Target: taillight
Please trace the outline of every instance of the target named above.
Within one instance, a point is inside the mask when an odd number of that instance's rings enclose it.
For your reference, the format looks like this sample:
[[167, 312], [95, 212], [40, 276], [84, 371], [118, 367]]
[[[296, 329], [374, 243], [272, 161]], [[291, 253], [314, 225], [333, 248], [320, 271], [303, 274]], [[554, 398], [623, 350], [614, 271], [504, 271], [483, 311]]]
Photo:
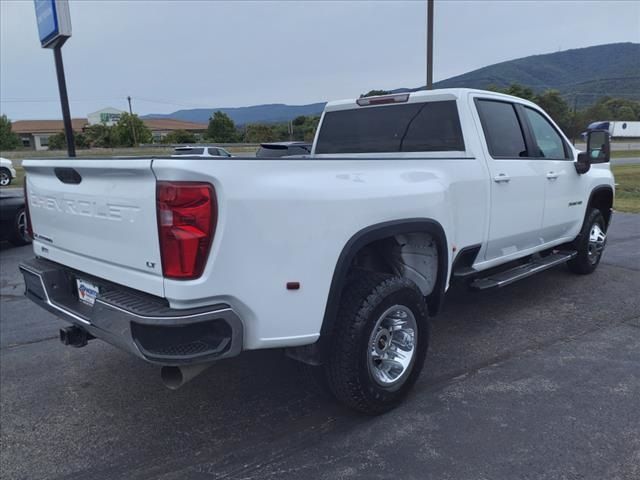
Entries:
[[28, 236], [32, 239], [34, 238], [33, 231], [29, 209], [29, 204], [27, 192], [27, 180], [26, 175], [23, 181], [23, 188], [25, 204], [26, 226]]
[[211, 184], [198, 182], [173, 182], [159, 181], [157, 185], [157, 217], [163, 273], [164, 277], [179, 279], [191, 279], [198, 278], [203, 272], [209, 253], [217, 221], [217, 203], [214, 189]]

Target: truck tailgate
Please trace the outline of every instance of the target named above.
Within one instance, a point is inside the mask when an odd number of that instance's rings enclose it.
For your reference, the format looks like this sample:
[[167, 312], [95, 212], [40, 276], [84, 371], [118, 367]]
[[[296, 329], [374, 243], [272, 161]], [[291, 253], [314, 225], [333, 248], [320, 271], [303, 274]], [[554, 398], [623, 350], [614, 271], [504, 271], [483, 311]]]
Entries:
[[52, 160], [25, 160], [28, 201], [34, 236], [34, 250], [37, 255], [92, 275], [156, 295], [164, 295], [156, 211], [156, 181], [151, 168], [152, 159], [56, 159]]

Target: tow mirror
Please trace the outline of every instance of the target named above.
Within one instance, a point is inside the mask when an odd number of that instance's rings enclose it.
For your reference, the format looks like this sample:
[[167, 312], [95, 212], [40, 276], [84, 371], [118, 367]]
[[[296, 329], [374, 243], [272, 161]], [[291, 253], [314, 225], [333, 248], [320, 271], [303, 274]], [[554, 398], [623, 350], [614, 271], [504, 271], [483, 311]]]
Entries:
[[610, 160], [610, 143], [609, 132], [605, 130], [595, 130], [590, 132], [587, 137], [587, 152], [590, 163], [608, 163]]
[[605, 130], [594, 130], [587, 133], [587, 151], [579, 153], [575, 166], [577, 173], [582, 174], [586, 173], [589, 171], [591, 164], [604, 163], [608, 163], [610, 160], [610, 143], [609, 132]]

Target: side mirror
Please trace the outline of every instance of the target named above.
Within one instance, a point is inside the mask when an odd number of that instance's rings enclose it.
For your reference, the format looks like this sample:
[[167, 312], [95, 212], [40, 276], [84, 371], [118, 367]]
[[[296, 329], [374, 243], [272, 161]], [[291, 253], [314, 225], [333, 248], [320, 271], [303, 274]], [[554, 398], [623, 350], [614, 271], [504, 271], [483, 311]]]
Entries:
[[608, 163], [610, 160], [610, 143], [609, 132], [605, 130], [595, 130], [588, 133], [587, 140], [587, 152], [590, 163]]
[[587, 133], [587, 152], [583, 152], [579, 153], [575, 167], [578, 174], [583, 174], [589, 171], [591, 164], [602, 163], [608, 163], [610, 160], [610, 143], [609, 132], [605, 130], [594, 130]]

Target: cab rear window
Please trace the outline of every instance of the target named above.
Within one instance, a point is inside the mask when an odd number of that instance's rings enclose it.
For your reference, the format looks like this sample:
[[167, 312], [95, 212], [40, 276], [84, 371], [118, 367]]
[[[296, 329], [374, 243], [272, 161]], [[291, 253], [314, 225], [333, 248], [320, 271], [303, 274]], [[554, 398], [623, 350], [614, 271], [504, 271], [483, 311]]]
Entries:
[[317, 154], [348, 153], [434, 152], [445, 151], [464, 151], [465, 147], [455, 100], [448, 100], [396, 105], [392, 105], [327, 112], [322, 123], [316, 148]]

